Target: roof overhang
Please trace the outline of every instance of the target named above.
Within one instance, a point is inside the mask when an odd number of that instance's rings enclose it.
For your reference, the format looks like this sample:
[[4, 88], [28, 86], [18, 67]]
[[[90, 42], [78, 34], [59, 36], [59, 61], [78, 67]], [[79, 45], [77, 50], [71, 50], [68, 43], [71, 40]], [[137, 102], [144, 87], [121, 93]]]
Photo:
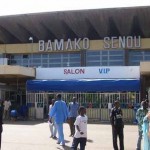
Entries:
[[140, 74], [143, 75], [150, 75], [150, 62], [140, 62]]
[[140, 89], [140, 80], [138, 79], [77, 79], [75, 80], [28, 80], [26, 85], [27, 91], [34, 92], [42, 91], [51, 92], [113, 92], [120, 91], [118, 92], [129, 91], [139, 91]]
[[15, 82], [19, 80], [19, 81], [23, 82], [29, 79], [34, 79], [35, 77], [35, 68], [24, 67], [18, 66], [2, 65], [0, 65], [0, 82], [3, 83], [10, 83], [10, 84]]
[[[76, 38], [82, 38], [86, 37], [92, 40], [102, 39], [107, 36], [111, 37], [128, 36], [140, 36], [143, 38], [150, 38], [150, 32], [149, 28], [150, 20], [149, 18], [150, 14], [150, 6], [143, 7], [139, 7], [119, 8], [100, 9], [80, 10], [68, 11], [52, 12], [38, 13], [28, 14], [16, 15], [4, 16], [0, 16], [0, 44], [28, 43], [32, 41], [32, 42], [37, 43], [40, 39], [45, 41], [59, 39], [57, 40], [63, 39], [66, 41], [69, 39], [73, 40]], [[32, 37], [33, 40], [29, 41], [29, 37]]]

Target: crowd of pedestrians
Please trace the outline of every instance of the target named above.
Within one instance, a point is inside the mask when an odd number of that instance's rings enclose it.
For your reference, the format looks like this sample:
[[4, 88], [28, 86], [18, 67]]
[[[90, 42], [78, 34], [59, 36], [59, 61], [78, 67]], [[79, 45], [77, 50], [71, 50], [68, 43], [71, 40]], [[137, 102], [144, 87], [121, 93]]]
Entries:
[[[62, 145], [60, 146], [65, 146], [65, 141], [63, 128], [63, 124], [67, 122], [69, 123], [70, 131], [70, 136], [73, 137], [72, 144], [70, 145], [70, 149], [75, 150], [77, 150], [78, 145], [80, 145], [80, 150], [85, 150], [85, 148], [87, 140], [87, 124], [88, 118], [86, 115], [86, 108], [83, 106], [79, 106], [79, 104], [76, 97], [73, 97], [71, 102], [67, 105], [65, 101], [63, 99], [62, 101], [62, 96], [61, 94], [57, 94], [55, 99], [52, 99], [51, 103], [49, 106], [49, 118], [50, 138], [57, 140], [57, 144]], [[138, 128], [138, 133], [136, 150], [150, 150], [150, 124], [149, 126], [150, 120], [150, 112], [148, 107], [149, 105], [148, 100], [142, 100], [140, 107], [137, 111], [136, 113], [136, 117]], [[118, 100], [114, 101], [113, 107], [110, 112], [110, 121], [112, 128], [112, 141], [114, 150], [124, 150], [124, 131], [123, 113]], [[0, 148], [1, 146], [1, 134], [3, 130], [2, 126], [3, 124], [3, 118], [5, 119], [9, 117], [7, 111], [8, 111], [11, 104], [6, 102], [4, 105], [2, 100], [1, 102], [0, 100]], [[141, 143], [143, 137], [143, 147], [142, 149]], [[117, 138], [119, 138], [119, 146], [117, 142]]]
[[[57, 139], [57, 144], [62, 145], [60, 146], [65, 146], [64, 134], [63, 129], [63, 124], [66, 122], [68, 122], [70, 127], [70, 136], [74, 137], [73, 138], [72, 144], [71, 147], [72, 150], [77, 150], [78, 145], [80, 144], [80, 150], [85, 150], [86, 143], [87, 139], [87, 120], [86, 111], [85, 107], [81, 106], [79, 108], [79, 105], [76, 97], [73, 97], [72, 102], [71, 102], [67, 105], [62, 99], [61, 94], [58, 94], [57, 93], [55, 101], [53, 98], [52, 103], [49, 107], [49, 122], [51, 137], [55, 139]], [[56, 137], [56, 134], [58, 130], [58, 137]]]
[[[86, 110], [83, 106], [79, 106], [79, 104], [76, 97], [73, 97], [71, 102], [67, 105], [62, 99], [61, 94], [57, 94], [56, 99], [52, 99], [52, 103], [49, 107], [49, 123], [51, 135], [52, 138], [57, 139], [57, 144], [59, 144], [65, 147], [65, 143], [63, 129], [63, 124], [68, 121], [70, 129], [70, 134], [73, 138], [72, 145], [70, 146], [72, 150], [77, 150], [78, 145], [80, 144], [80, 150], [85, 150], [86, 143], [87, 139], [87, 121]], [[141, 142], [143, 136], [143, 140], [144, 144], [143, 145], [143, 150], [150, 150], [150, 133], [149, 126], [150, 116], [150, 112], [148, 112], [148, 101], [144, 99], [141, 103], [141, 107], [137, 110], [136, 115], [137, 122], [138, 126], [138, 134], [136, 150], [141, 150]], [[113, 107], [110, 112], [110, 122], [112, 126], [112, 138], [113, 146], [114, 150], [124, 150], [124, 131], [123, 113], [118, 100], [117, 100], [115, 101], [114, 102]], [[119, 146], [117, 142], [117, 138], [119, 138]], [[57, 130], [58, 132], [58, 136], [56, 136]]]

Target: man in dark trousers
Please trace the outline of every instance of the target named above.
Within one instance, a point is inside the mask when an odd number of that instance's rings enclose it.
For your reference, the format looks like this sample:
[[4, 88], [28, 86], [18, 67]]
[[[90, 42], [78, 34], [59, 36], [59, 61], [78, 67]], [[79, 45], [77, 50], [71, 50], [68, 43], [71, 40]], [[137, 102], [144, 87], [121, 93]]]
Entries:
[[70, 132], [70, 136], [74, 136], [75, 130], [75, 125], [74, 125], [76, 118], [78, 115], [79, 104], [77, 102], [77, 98], [75, 97], [74, 96], [72, 102], [70, 102], [68, 107], [69, 113], [69, 120]]
[[120, 150], [124, 150], [124, 136], [123, 131], [124, 125], [122, 117], [123, 113], [122, 115], [122, 110], [121, 110], [119, 101], [117, 99], [114, 103], [114, 106], [111, 111], [110, 118], [111, 123], [112, 127], [113, 143], [114, 150], [118, 150], [117, 139], [118, 135], [119, 136], [120, 148]]
[[3, 129], [2, 125], [3, 123], [3, 102], [4, 101], [0, 100], [0, 150], [1, 148], [1, 136]]

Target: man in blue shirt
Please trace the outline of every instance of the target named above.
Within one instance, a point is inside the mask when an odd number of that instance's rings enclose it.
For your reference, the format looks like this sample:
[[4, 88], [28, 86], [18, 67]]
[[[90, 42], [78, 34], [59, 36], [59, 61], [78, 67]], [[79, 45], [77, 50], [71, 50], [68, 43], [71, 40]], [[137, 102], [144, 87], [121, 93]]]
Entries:
[[53, 116], [55, 116], [55, 120], [58, 132], [58, 140], [57, 144], [61, 144], [59, 145], [63, 146], [65, 145], [64, 137], [63, 128], [63, 123], [65, 123], [68, 117], [68, 109], [66, 103], [62, 100], [61, 99], [61, 94], [57, 94], [56, 96], [56, 100], [57, 100], [51, 110], [50, 115], [50, 122]]
[[72, 102], [70, 102], [68, 107], [69, 111], [69, 119], [70, 133], [71, 131], [70, 136], [74, 136], [75, 131], [75, 127], [74, 123], [78, 114], [79, 104], [77, 102], [77, 98], [75, 97], [74, 96]]

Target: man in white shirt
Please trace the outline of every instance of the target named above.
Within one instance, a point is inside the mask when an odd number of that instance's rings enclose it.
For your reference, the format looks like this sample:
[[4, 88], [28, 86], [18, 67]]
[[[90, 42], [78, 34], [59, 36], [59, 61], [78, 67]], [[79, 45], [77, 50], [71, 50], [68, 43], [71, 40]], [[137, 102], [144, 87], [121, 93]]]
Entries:
[[10, 108], [11, 104], [10, 99], [9, 101], [8, 99], [4, 101], [4, 119], [9, 119]]
[[85, 150], [86, 143], [87, 139], [87, 121], [88, 119], [86, 115], [85, 116], [86, 112], [86, 110], [82, 105], [79, 109], [79, 115], [76, 119], [75, 123], [74, 124], [76, 128], [76, 130], [74, 136], [73, 142], [71, 147], [72, 149], [73, 150], [77, 150], [78, 144], [80, 144], [80, 150]]

